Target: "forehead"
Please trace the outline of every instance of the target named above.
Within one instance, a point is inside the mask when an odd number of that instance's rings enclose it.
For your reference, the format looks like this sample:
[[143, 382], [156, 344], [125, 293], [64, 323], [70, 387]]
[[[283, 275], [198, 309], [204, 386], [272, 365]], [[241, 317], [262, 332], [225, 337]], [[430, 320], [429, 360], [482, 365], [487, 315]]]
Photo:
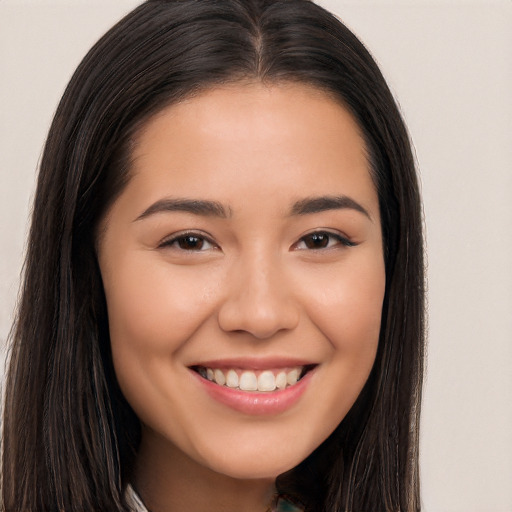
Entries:
[[[147, 120], [138, 131], [135, 140], [135, 156], [140, 156], [144, 151], [144, 147], [159, 131], [164, 136], [163, 127], [167, 133], [173, 124], [178, 129], [192, 125], [197, 134], [212, 135], [211, 128], [219, 138], [226, 135], [232, 140], [249, 138], [255, 143], [264, 136], [270, 143], [286, 136], [295, 137], [302, 131], [310, 138], [314, 129], [321, 136], [326, 136], [328, 129], [334, 126], [343, 131], [345, 137], [350, 136], [364, 148], [364, 138], [359, 126], [346, 107], [333, 94], [307, 84], [287, 81], [267, 84], [259, 82], [238, 82], [205, 90], [163, 108]], [[339, 138], [340, 133], [332, 133], [332, 137]], [[318, 130], [322, 124], [327, 130]]]
[[266, 85], [259, 83], [244, 83], [215, 88], [165, 108], [148, 120], [138, 134], [132, 156], [132, 177], [128, 188], [155, 201], [163, 194], [214, 196], [217, 200], [234, 192], [247, 198], [257, 195], [258, 190], [267, 187], [266, 193], [275, 194], [277, 190], [286, 190], [291, 196], [304, 197], [306, 188], [310, 195], [330, 193], [345, 193], [345, 189], [368, 200], [374, 199], [375, 191], [369, 168], [366, 147], [358, 125], [347, 109], [325, 92], [303, 84], [289, 83]]

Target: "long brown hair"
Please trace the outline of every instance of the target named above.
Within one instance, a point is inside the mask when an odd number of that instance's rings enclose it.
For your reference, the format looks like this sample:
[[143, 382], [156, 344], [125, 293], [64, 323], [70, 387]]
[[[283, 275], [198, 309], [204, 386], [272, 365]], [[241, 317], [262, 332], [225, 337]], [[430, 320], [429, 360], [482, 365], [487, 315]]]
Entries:
[[374, 368], [357, 402], [333, 434], [307, 460], [277, 480], [277, 487], [298, 497], [314, 512], [420, 510], [418, 471], [418, 434], [424, 350], [424, 281], [421, 206], [411, 146], [400, 113], [376, 64], [361, 42], [335, 17], [308, 0], [148, 0], [118, 23], [92, 48], [75, 73], [59, 105], [48, 136], [39, 172], [20, 304], [13, 332], [4, 411], [2, 478], [3, 507], [7, 511], [125, 511], [124, 492], [130, 477], [140, 437], [139, 422], [120, 392], [113, 372], [104, 295], [95, 252], [96, 230], [100, 219], [130, 177], [130, 143], [146, 119], [163, 107], [206, 88], [242, 80], [258, 80], [270, 83], [289, 81], [309, 84], [326, 91], [350, 110], [363, 132], [380, 203], [386, 267], [386, 289], [379, 346]]

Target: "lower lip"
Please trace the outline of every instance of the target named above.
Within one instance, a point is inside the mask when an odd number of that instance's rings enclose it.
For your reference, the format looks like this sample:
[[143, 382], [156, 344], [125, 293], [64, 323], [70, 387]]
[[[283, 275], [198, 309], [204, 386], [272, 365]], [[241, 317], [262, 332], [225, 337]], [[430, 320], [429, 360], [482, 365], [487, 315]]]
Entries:
[[297, 403], [306, 390], [311, 380], [314, 370], [310, 371], [294, 385], [283, 390], [279, 390], [271, 392], [249, 392], [218, 385], [202, 377], [196, 372], [191, 370], [193, 375], [197, 378], [208, 394], [217, 401], [237, 411], [251, 415], [269, 415], [283, 413]]

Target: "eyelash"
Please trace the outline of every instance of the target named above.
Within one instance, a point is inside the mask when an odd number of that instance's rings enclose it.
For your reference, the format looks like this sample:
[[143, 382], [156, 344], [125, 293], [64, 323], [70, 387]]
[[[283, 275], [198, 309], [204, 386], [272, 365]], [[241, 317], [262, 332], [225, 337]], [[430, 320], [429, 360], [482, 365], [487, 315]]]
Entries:
[[[202, 244], [206, 243], [211, 245], [213, 249], [214, 248], [218, 248], [218, 245], [214, 242], [207, 236], [201, 233], [195, 232], [185, 232], [176, 235], [168, 239], [165, 239], [159, 246], [159, 248], [167, 248], [165, 247], [174, 248], [187, 252], [201, 252], [206, 249], [202, 249]], [[184, 248], [179, 246], [180, 242], [185, 242], [187, 239], [196, 239], [201, 243], [201, 247], [199, 249], [191, 248]]]
[[[301, 237], [293, 246], [294, 250], [306, 250], [317, 251], [331, 249], [338, 245], [349, 247], [353, 247], [357, 244], [341, 234], [323, 230], [319, 230], [307, 234]], [[201, 233], [193, 232], [184, 232], [163, 241], [158, 248], [175, 248], [187, 252], [201, 252], [212, 249], [217, 249], [220, 247], [207, 236]], [[327, 240], [327, 245], [324, 247], [310, 247], [298, 248], [299, 244], [306, 243], [306, 240], [314, 240], [315, 238], [320, 241]], [[193, 238], [201, 245], [198, 249], [193, 247], [185, 248], [181, 244], [187, 241], [191, 242]], [[206, 249], [203, 248], [204, 243], [208, 244], [211, 246]], [[337, 242], [333, 245], [330, 244], [333, 238]]]
[[[319, 230], [307, 234], [301, 237], [300, 239], [294, 246], [296, 250], [310, 250], [314, 251], [327, 250], [339, 245], [347, 247], [353, 247], [358, 244], [353, 242], [348, 238], [340, 234], [324, 230]], [[298, 245], [304, 242], [308, 239], [312, 240], [316, 237], [320, 240], [327, 238], [327, 247], [311, 247], [299, 248]], [[330, 244], [331, 239], [334, 239], [337, 243], [331, 246]]]

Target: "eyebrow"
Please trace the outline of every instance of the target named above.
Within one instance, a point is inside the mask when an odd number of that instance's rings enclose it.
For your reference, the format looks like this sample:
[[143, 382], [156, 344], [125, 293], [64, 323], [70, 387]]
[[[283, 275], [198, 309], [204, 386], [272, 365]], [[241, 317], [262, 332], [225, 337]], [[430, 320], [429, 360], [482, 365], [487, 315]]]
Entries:
[[137, 221], [148, 217], [155, 214], [167, 212], [185, 212], [201, 216], [224, 218], [231, 216], [231, 210], [225, 207], [220, 203], [216, 201], [181, 198], [177, 199], [169, 198], [165, 198], [154, 203], [135, 219]]
[[292, 216], [299, 215], [306, 215], [330, 210], [351, 209], [363, 214], [371, 220], [372, 219], [368, 211], [360, 204], [353, 199], [344, 195], [339, 196], [325, 196], [306, 198], [298, 201], [292, 206], [291, 213]]
[[[137, 221], [159, 213], [172, 212], [187, 212], [195, 215], [222, 218], [229, 218], [232, 214], [231, 209], [216, 201], [181, 198], [164, 198], [154, 203], [149, 207], [135, 219]], [[290, 216], [299, 216], [317, 213], [330, 210], [351, 209], [359, 212], [363, 214], [371, 220], [372, 219], [368, 211], [360, 204], [348, 196], [343, 195], [339, 196], [325, 196], [313, 197], [302, 199], [294, 203], [290, 211]]]

